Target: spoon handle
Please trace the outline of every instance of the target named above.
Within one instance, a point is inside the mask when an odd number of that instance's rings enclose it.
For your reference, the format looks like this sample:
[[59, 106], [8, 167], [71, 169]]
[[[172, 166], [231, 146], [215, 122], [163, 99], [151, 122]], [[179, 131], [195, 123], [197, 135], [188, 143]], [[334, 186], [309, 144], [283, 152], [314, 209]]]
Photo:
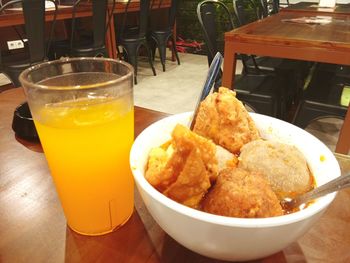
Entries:
[[295, 202], [294, 205], [299, 205], [306, 202], [311, 200], [325, 195], [342, 189], [350, 186], [350, 174], [346, 174], [348, 175], [341, 176], [335, 179], [308, 192], [295, 198]]
[[198, 100], [190, 126], [190, 130], [193, 130], [195, 123], [195, 119], [197, 115], [199, 108], [201, 102], [206, 98], [210, 91], [213, 85], [214, 81], [215, 81], [220, 70], [223, 59], [222, 55], [218, 52], [217, 52], [210, 65], [208, 73], [203, 87], [202, 92]]

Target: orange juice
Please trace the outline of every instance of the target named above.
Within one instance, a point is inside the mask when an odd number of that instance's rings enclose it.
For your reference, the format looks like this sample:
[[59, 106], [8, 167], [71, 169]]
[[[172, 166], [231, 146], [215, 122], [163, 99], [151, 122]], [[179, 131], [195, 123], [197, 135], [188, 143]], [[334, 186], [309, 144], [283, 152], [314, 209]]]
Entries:
[[35, 123], [56, 187], [57, 191], [69, 225], [74, 230], [83, 234], [96, 235], [110, 232], [127, 221], [133, 212], [134, 184], [129, 165], [129, 153], [134, 137], [134, 115], [132, 102], [126, 98], [112, 99], [100, 98], [86, 99], [50, 104], [36, 111]]

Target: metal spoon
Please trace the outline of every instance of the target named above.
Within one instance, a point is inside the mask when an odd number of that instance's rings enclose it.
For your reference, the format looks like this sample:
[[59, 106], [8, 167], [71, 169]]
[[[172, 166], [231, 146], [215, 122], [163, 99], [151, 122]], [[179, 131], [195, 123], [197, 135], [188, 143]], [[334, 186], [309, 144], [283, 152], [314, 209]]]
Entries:
[[193, 130], [195, 123], [196, 116], [197, 116], [200, 104], [207, 96], [209, 94], [220, 70], [223, 59], [222, 55], [221, 55], [218, 51], [212, 61], [208, 71], [207, 77], [203, 87], [202, 92], [198, 100], [192, 119], [190, 125], [190, 130]]
[[327, 183], [308, 192], [298, 196], [294, 198], [286, 198], [280, 201], [282, 207], [287, 210], [292, 210], [307, 202], [335, 191], [337, 191], [350, 186], [350, 174], [346, 174], [348, 175], [341, 176]]

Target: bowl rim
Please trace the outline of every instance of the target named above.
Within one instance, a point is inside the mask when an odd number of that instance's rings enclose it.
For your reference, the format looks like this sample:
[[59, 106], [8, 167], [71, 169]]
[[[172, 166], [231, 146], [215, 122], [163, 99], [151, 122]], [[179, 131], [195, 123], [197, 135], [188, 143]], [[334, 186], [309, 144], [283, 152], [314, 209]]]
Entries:
[[[184, 112], [186, 113], [175, 114], [161, 119], [151, 124], [140, 133], [135, 140], [130, 152], [130, 164], [133, 175], [137, 185], [143, 189], [154, 199], [158, 201], [163, 205], [170, 209], [175, 211], [187, 217], [214, 224], [226, 226], [245, 228], [253, 228], [276, 227], [302, 221], [307, 219], [318, 213], [323, 212], [334, 199], [337, 193], [335, 192], [327, 195], [316, 200], [315, 203], [302, 210], [293, 213], [280, 216], [264, 218], [240, 218], [223, 216], [212, 214], [191, 208], [181, 204], [167, 197], [154, 188], [145, 178], [140, 170], [136, 168], [133, 161], [137, 156], [137, 149], [142, 143], [141, 141], [143, 136], [156, 125], [162, 122], [176, 118], [183, 118], [188, 117], [194, 112]], [[313, 135], [298, 127], [290, 123], [268, 116], [256, 113], [249, 113], [253, 116], [256, 115], [261, 117], [273, 119], [298, 129], [305, 133], [307, 133], [323, 145], [325, 144], [322, 142]], [[328, 153], [336, 162], [337, 166], [336, 177], [340, 176], [341, 174], [339, 165], [331, 151], [325, 146]]]

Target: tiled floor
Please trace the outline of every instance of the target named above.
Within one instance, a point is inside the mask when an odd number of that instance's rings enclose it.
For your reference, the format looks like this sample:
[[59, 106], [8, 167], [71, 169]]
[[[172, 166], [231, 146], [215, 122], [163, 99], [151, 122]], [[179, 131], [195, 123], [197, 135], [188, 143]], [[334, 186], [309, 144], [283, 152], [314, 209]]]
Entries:
[[[155, 65], [157, 72], [157, 76], [153, 76], [152, 72], [147, 63], [140, 63], [139, 76], [139, 84], [134, 86], [135, 105], [169, 113], [178, 113], [193, 110], [196, 104], [198, 98], [208, 70], [207, 60], [205, 56], [189, 54], [180, 54], [181, 65], [171, 61], [169, 57], [166, 63], [166, 72], [162, 72], [160, 62], [156, 59]], [[306, 130], [313, 134], [330, 147], [334, 151], [340, 128], [342, 124], [342, 120], [329, 118], [311, 123]]]
[[4, 74], [0, 73], [0, 86], [5, 85], [10, 83], [10, 82]]
[[163, 72], [159, 61], [156, 57], [155, 64], [157, 76], [153, 76], [150, 68], [147, 62], [141, 62], [138, 73], [138, 84], [134, 86], [135, 104], [146, 108], [150, 108], [169, 113], [178, 113], [186, 111], [190, 111], [194, 109], [197, 99], [201, 91], [201, 88], [206, 77], [208, 67], [206, 57], [192, 54], [179, 54], [181, 65], [177, 65], [177, 62], [172, 62], [169, 58], [166, 62], [166, 72]]

